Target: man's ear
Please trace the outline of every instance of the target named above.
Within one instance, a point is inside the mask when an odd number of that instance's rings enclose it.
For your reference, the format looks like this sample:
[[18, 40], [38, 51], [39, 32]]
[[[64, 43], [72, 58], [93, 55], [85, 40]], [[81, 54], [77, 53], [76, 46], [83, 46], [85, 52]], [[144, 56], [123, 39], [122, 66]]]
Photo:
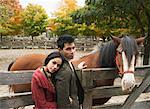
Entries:
[[61, 52], [63, 50], [60, 48], [57, 49]]
[[58, 48], [59, 51], [62, 51], [60, 50], [62, 49]]

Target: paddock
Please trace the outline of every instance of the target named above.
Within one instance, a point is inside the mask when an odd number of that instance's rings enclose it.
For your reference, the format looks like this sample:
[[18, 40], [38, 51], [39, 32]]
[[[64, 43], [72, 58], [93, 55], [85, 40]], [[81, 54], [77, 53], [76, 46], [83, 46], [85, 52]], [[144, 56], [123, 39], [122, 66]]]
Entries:
[[[148, 64], [147, 66], [137, 67], [136, 70], [136, 77], [138, 77], [143, 78], [141, 82], [137, 83], [137, 85], [134, 89], [132, 93], [123, 93], [120, 86], [109, 86], [97, 87], [93, 87], [93, 80], [100, 80], [101, 78], [106, 79], [117, 78], [120, 76], [114, 72], [116, 71], [115, 70], [117, 69], [107, 68], [85, 69], [81, 71], [82, 70], [78, 70], [78, 75], [83, 86], [85, 91], [85, 98], [83, 106], [84, 108], [82, 109], [149, 109], [150, 105], [150, 99], [138, 102], [135, 102], [135, 101], [139, 96], [142, 93], [146, 93], [150, 92], [150, 67]], [[33, 105], [33, 102], [31, 96], [31, 92], [25, 92], [21, 93], [9, 93], [4, 95], [0, 95], [0, 109], [5, 109], [18, 107], [25, 106]], [[0, 85], [8, 85], [15, 84], [30, 83], [31, 81], [31, 77], [33, 73], [33, 71], [14, 71], [14, 73], [12, 73], [9, 71], [0, 71]], [[125, 101], [125, 102], [118, 104], [117, 103], [113, 104], [107, 104], [99, 106], [93, 106], [92, 108], [92, 99], [95, 98], [99, 98], [117, 96], [121, 96], [123, 95], [129, 95]], [[111, 73], [109, 72], [113, 72], [115, 73]]]
[[[23, 55], [31, 53], [40, 53], [47, 54], [55, 50], [53, 49], [45, 49], [47, 50], [39, 49], [1, 49], [0, 52], [0, 72], [3, 73], [1, 72], [5, 73], [9, 73], [6, 71], [9, 64], [11, 62], [17, 57]], [[26, 98], [26, 94], [29, 97], [27, 101], [31, 100], [30, 96], [31, 92], [26, 92], [28, 93], [23, 93], [24, 96], [22, 96], [22, 93], [18, 94], [16, 94], [10, 93], [10, 98], [11, 96], [13, 97], [14, 95], [14, 100], [9, 99], [8, 103], [11, 102], [12, 102], [13, 105], [18, 102], [20, 105], [20, 102], [16, 101], [16, 99], [19, 99], [20, 101], [20, 97]], [[116, 104], [121, 102], [119, 101], [125, 101], [125, 99], [126, 99], [128, 95], [122, 95], [124, 96], [120, 95], [122, 96], [114, 96], [105, 104], [111, 107], [111, 105], [115, 103]], [[7, 85], [0, 85], [0, 94], [2, 97], [6, 97], [6, 94], [8, 97], [9, 93], [8, 92], [9, 90]], [[149, 93], [145, 93], [141, 94], [139, 98], [137, 98], [137, 101], [145, 100], [146, 101], [150, 99], [150, 91]], [[120, 83], [120, 78], [117, 78], [115, 82], [115, 86], [112, 87], [117, 87], [117, 90], [118, 88], [121, 92]], [[81, 52], [77, 51], [76, 58], [82, 57], [84, 55], [90, 53], [88, 52]], [[26, 101], [25, 103], [26, 103], [26, 107], [24, 108], [27, 109], [32, 109], [32, 106], [27, 106], [28, 105]], [[143, 60], [139, 60], [138, 62], [138, 66], [140, 66], [142, 61]], [[139, 78], [141, 78], [141, 76], [137, 76], [137, 80], [139, 80]], [[0, 109], [5, 109], [1, 107], [1, 103], [0, 105]], [[21, 99], [21, 104], [23, 102]], [[141, 82], [141, 79], [140, 80], [139, 82]], [[23, 73], [19, 74], [22, 75], [22, 74]], [[2, 84], [1, 81], [0, 83]], [[5, 105], [7, 104], [6, 102]], [[142, 72], [144, 71], [140, 71]], [[145, 73], [141, 73], [143, 74]], [[108, 87], [107, 89], [109, 89]], [[7, 107], [6, 109], [8, 109]], [[31, 72], [32, 74], [32, 71]], [[142, 77], [143, 78], [143, 75]], [[32, 101], [31, 102], [32, 104]]]

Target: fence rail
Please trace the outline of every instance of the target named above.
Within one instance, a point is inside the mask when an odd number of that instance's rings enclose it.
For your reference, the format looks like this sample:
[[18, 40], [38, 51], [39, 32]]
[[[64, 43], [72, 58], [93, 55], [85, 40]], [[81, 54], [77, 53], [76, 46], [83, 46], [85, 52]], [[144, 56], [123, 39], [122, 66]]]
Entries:
[[[79, 69], [77, 72], [85, 91], [84, 109], [130, 109], [131, 106], [133, 107], [131, 109], [149, 109], [150, 105], [150, 100], [134, 103], [134, 102], [139, 95], [143, 92], [145, 93], [150, 92], [150, 87], [148, 87], [150, 83], [150, 65], [147, 66], [139, 67], [136, 68], [136, 76], [144, 78], [141, 84], [136, 87], [132, 93], [123, 93], [120, 86], [107, 86], [97, 87], [93, 87], [93, 80], [108, 79], [110, 79], [120, 77], [115, 72], [116, 69], [112, 68], [103, 68], [89, 69], [85, 69], [81, 71]], [[31, 97], [31, 92], [24, 92], [22, 93], [12, 93], [5, 95], [0, 95], [0, 109], [16, 108], [17, 107], [33, 105], [34, 104]], [[32, 70], [28, 71], [0, 71], [0, 85], [6, 85], [17, 84], [30, 83], [31, 81], [31, 77], [34, 71]], [[127, 99], [124, 104], [116, 104], [106, 105], [96, 106], [92, 106], [92, 100], [95, 98], [99, 98], [110, 97], [115, 96], [126, 95], [128, 94], [130, 95]]]

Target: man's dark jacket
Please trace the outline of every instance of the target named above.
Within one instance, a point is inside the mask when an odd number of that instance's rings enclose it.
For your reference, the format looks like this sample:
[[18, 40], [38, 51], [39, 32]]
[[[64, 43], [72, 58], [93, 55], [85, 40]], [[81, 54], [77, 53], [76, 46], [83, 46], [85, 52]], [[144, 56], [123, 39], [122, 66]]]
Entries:
[[[82, 87], [78, 77], [75, 71], [74, 66], [72, 70], [68, 62], [68, 61], [65, 60], [65, 61], [60, 69], [55, 76], [56, 81], [55, 85], [56, 89], [57, 101], [58, 109], [79, 109], [79, 104], [82, 104], [84, 99], [84, 91]], [[69, 98], [70, 96], [73, 101], [71, 104]]]

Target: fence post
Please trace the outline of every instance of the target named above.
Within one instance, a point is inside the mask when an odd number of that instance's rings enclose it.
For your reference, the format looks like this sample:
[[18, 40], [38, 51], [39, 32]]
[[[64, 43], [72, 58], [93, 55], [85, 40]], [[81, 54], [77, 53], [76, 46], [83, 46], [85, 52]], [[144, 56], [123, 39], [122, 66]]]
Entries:
[[84, 96], [83, 109], [91, 109], [92, 107], [92, 100], [93, 102], [92, 97], [92, 92], [88, 90], [93, 87], [93, 82], [91, 72], [91, 70], [87, 70], [86, 72], [86, 70], [82, 70], [82, 85], [84, 89]]
[[92, 101], [92, 96], [91, 92], [87, 91], [89, 92], [85, 92], [83, 105], [83, 109], [91, 109], [92, 107], [92, 103], [93, 99]]

